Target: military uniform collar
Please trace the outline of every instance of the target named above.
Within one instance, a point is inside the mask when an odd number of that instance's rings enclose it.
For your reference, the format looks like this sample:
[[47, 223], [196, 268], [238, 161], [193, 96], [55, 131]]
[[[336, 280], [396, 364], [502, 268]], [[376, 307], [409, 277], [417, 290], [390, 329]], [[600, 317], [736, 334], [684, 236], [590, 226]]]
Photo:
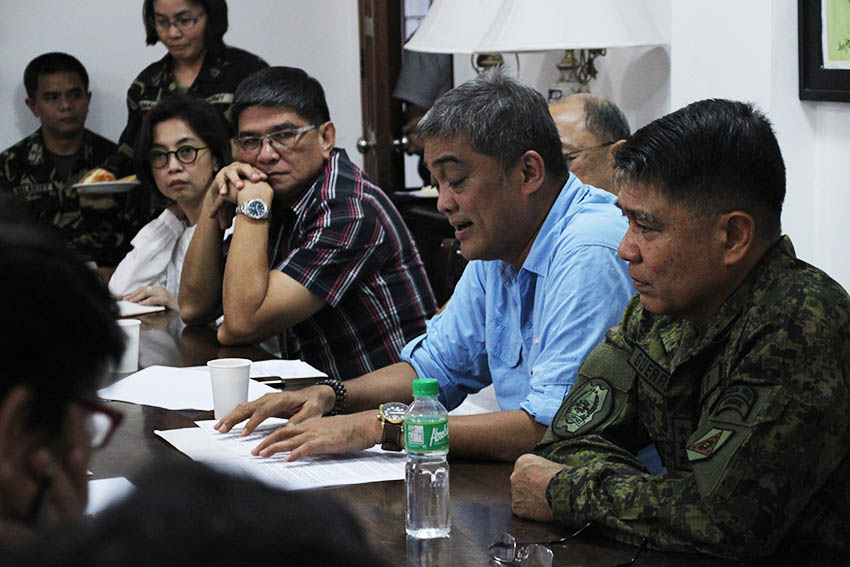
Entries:
[[704, 332], [697, 351], [712, 343], [725, 340], [727, 331], [742, 314], [746, 313], [754, 302], [754, 296], [762, 286], [760, 280], [766, 272], [767, 267], [785, 257], [796, 258], [794, 248], [790, 238], [786, 235], [770, 246], [738, 287], [722, 304]]
[[[43, 165], [47, 162], [48, 151], [45, 145], [41, 127], [27, 138], [26, 147], [26, 158], [29, 165], [34, 167]], [[93, 146], [92, 133], [84, 129], [78, 154], [87, 160], [91, 159], [93, 151]]]
[[[223, 60], [222, 56], [227, 46], [220, 50], [213, 50], [209, 49], [205, 52], [201, 67], [196, 78], [192, 85], [196, 84], [200, 81], [215, 81], [219, 80], [223, 72]], [[154, 75], [154, 81], [160, 86], [170, 83], [174, 81], [172, 69], [173, 65], [173, 58], [170, 53], [167, 53], [160, 61], [161, 67], [160, 72]]]

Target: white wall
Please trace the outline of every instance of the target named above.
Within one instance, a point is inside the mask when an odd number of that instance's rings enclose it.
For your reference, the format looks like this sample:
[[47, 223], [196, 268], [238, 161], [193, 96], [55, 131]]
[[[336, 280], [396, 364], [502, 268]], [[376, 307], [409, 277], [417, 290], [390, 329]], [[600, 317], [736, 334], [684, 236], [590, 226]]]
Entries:
[[[93, 97], [87, 126], [116, 141], [126, 121], [126, 91], [132, 80], [145, 66], [163, 56], [165, 51], [161, 44], [145, 46], [140, 0], [0, 0], [0, 78], [0, 149], [7, 147], [37, 129], [38, 123], [24, 104], [25, 93], [22, 83], [23, 69], [33, 57], [48, 51], [67, 51], [80, 59], [89, 71]], [[346, 148], [353, 159], [360, 160], [354, 145], [361, 132], [357, 0], [230, 0], [230, 27], [224, 42], [258, 54], [271, 64], [299, 66], [318, 79], [325, 88], [331, 115], [337, 126], [337, 145]]]
[[[846, 160], [850, 152], [850, 103], [800, 102], [797, 93], [797, 3], [793, 0], [716, 0], [710, 3], [693, 0], [649, 0], [654, 21], [670, 43], [662, 48], [612, 50], [598, 62], [600, 73], [591, 90], [616, 101], [625, 111], [633, 128], [692, 101], [709, 97], [728, 97], [754, 101], [773, 119], [788, 169], [788, 190], [783, 221], [784, 231], [792, 236], [800, 257], [824, 269], [850, 289], [850, 256], [845, 247], [844, 214], [850, 207]], [[94, 130], [116, 139], [125, 121], [124, 98], [127, 86], [140, 69], [163, 54], [161, 46], [145, 47], [141, 18], [141, 0], [0, 0], [0, 120], [0, 147], [6, 147], [38, 127], [24, 105], [21, 78], [24, 66], [33, 56], [49, 50], [66, 50], [80, 57], [92, 75], [93, 100], [89, 123]], [[231, 30], [225, 38], [228, 43], [256, 52], [272, 64], [300, 65], [323, 82], [338, 132], [338, 143], [359, 161], [354, 145], [361, 128], [356, 0], [230, 0]], [[556, 53], [521, 55], [521, 77], [543, 90], [556, 78]], [[455, 57], [456, 83], [472, 76], [468, 56]], [[86, 38], [86, 28], [96, 27], [96, 40]]]
[[850, 255], [845, 244], [844, 218], [850, 207], [850, 195], [846, 161], [850, 151], [850, 104], [800, 101], [798, 95], [797, 4], [794, 0], [717, 0], [709, 3], [689, 1], [672, 2], [671, 37], [671, 108], [678, 108], [692, 101], [710, 97], [728, 97], [756, 102], [773, 121], [787, 167], [787, 193], [783, 216], [783, 230], [792, 237], [799, 257], [823, 269], [850, 290]]
[[[709, 3], [692, 0], [648, 0], [649, 9], [660, 32], [669, 40], [664, 47], [609, 50], [605, 57], [598, 59], [599, 77], [591, 83], [591, 91], [611, 99], [623, 108], [634, 130], [657, 117], [701, 98], [722, 97], [755, 102], [773, 121], [787, 167], [787, 192], [783, 216], [783, 231], [791, 236], [799, 257], [823, 269], [850, 290], [850, 253], [845, 243], [844, 218], [850, 207], [850, 183], [846, 161], [850, 155], [850, 103], [800, 101], [798, 95], [797, 1], [793, 0], [715, 0]], [[520, 55], [520, 76], [543, 92], [558, 77], [554, 65], [557, 53]], [[468, 56], [455, 56], [455, 81], [472, 78]]]

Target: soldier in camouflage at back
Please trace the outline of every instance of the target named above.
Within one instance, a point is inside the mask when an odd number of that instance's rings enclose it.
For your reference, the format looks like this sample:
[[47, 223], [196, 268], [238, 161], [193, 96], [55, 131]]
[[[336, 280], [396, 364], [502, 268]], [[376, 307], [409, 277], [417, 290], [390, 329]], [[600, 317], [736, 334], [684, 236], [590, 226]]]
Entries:
[[41, 122], [40, 129], [0, 154], [0, 191], [6, 192], [32, 216], [57, 229], [64, 241], [85, 260], [92, 260], [100, 266], [114, 267], [129, 249], [129, 242], [144, 219], [138, 212], [147, 208], [145, 196], [140, 191], [129, 194], [92, 196], [78, 195], [71, 185], [86, 172], [116, 150], [114, 143], [84, 128], [91, 95], [88, 89], [88, 76], [86, 70], [76, 58], [64, 53], [47, 53], [36, 58], [25, 68], [24, 79], [27, 95], [26, 104]]
[[[616, 539], [666, 550], [699, 552], [771, 565], [833, 565], [850, 554], [850, 299], [844, 289], [821, 271], [796, 258], [789, 238], [781, 236], [779, 221], [785, 190], [784, 164], [769, 121], [750, 105], [720, 100], [696, 102], [635, 132], [616, 156], [616, 178], [620, 188], [619, 204], [631, 225], [619, 247], [639, 294], [629, 304], [620, 323], [586, 359], [575, 383], [534, 454], [518, 458], [511, 480], [513, 509], [520, 516], [577, 526], [589, 521]], [[633, 454], [649, 442], [654, 442], [668, 472], [651, 477]]]

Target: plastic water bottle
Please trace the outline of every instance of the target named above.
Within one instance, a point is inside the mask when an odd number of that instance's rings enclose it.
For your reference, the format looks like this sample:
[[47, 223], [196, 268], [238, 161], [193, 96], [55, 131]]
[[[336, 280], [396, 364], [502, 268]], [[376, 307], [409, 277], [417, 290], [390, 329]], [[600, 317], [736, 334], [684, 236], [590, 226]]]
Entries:
[[439, 387], [437, 379], [425, 379], [413, 380], [413, 391], [414, 401], [405, 413], [405, 446], [407, 457], [405, 480], [406, 486], [406, 531], [409, 536], [422, 539], [448, 537], [450, 530], [449, 503], [449, 466], [446, 459], [449, 449], [449, 431], [447, 409], [438, 401]]

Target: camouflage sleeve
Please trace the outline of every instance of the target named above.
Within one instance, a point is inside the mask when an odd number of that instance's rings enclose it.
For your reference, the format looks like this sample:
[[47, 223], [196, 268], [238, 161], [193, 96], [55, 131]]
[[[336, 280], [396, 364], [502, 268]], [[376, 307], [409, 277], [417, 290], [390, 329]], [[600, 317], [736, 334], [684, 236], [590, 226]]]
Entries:
[[120, 178], [134, 173], [134, 167], [133, 163], [135, 140], [140, 128], [143, 114], [139, 104], [140, 94], [144, 86], [137, 77], [128, 89], [126, 102], [128, 113], [127, 123], [118, 140], [118, 152], [112, 155], [104, 162], [103, 167]]
[[141, 227], [147, 222], [150, 205], [149, 192], [146, 188], [140, 186], [127, 193], [89, 199], [81, 198], [81, 205], [85, 211], [85, 228], [80, 237], [80, 247], [91, 251], [93, 260], [100, 266], [116, 267], [131, 248], [132, 239]]
[[[649, 476], [607, 436], [610, 427], [626, 424], [617, 416], [617, 386], [611, 419], [590, 423], [586, 433], [572, 424], [582, 416], [574, 410], [558, 414], [538, 451], [541, 455], [568, 465], [550, 484], [549, 499], [556, 521], [573, 525], [591, 521], [614, 537], [632, 543], [644, 536], [652, 547], [676, 551], [695, 551], [739, 559], [762, 557], [771, 553], [798, 518], [814, 492], [820, 488], [847, 453], [850, 442], [847, 419], [850, 414], [850, 339], [848, 310], [833, 302], [830, 310], [815, 309], [804, 318], [790, 314], [777, 325], [750, 330], [749, 336], [730, 339], [731, 355], [726, 359], [728, 379], [685, 446], [692, 471]], [[576, 386], [563, 406], [579, 404], [584, 391]], [[623, 409], [632, 401], [618, 402]]]
[[10, 164], [11, 160], [10, 151], [7, 151], [0, 154], [0, 192], [12, 194], [12, 182], [10, 181], [12, 174]]

